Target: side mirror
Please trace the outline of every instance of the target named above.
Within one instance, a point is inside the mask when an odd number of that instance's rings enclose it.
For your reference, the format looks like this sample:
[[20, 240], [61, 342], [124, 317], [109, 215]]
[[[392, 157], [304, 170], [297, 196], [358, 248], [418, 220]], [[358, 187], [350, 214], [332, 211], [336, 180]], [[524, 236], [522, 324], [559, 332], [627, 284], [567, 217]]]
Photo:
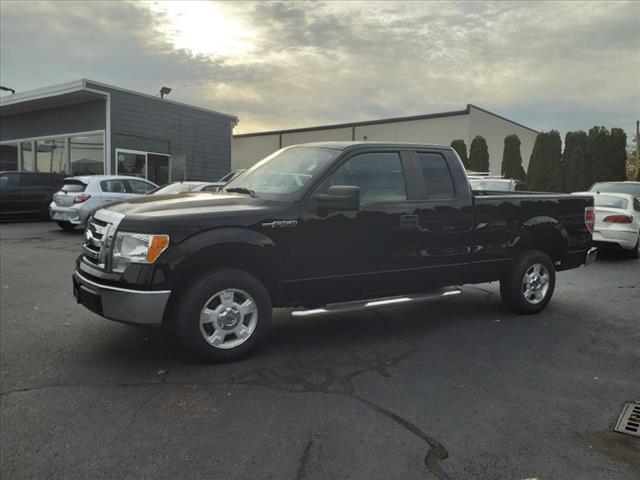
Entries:
[[341, 211], [358, 210], [360, 206], [360, 188], [357, 186], [331, 186], [326, 193], [320, 193], [316, 194], [315, 199], [319, 210], [327, 212], [330, 211]]

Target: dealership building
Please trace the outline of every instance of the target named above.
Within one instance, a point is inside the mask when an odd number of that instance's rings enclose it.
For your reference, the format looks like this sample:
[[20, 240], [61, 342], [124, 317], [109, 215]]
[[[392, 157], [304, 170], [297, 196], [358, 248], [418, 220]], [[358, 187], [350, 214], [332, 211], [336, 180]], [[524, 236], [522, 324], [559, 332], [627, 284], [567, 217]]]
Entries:
[[214, 180], [229, 172], [231, 164], [232, 131], [238, 120], [235, 116], [154, 96], [131, 91], [89, 80], [84, 79], [64, 84], [0, 97], [0, 170], [13, 170], [61, 173], [72, 175], [105, 174], [135, 175], [162, 184], [176, 180], [191, 179]]
[[500, 174], [505, 135], [516, 134], [520, 139], [523, 165], [526, 170], [538, 131], [469, 103], [463, 110], [404, 117], [312, 127], [233, 135], [232, 169], [246, 168], [279, 148], [302, 143], [324, 141], [351, 141], [356, 140], [392, 142], [410, 142], [449, 145], [453, 139], [463, 139], [469, 148], [474, 137], [479, 135], [486, 139], [490, 158], [490, 171], [495, 174]]

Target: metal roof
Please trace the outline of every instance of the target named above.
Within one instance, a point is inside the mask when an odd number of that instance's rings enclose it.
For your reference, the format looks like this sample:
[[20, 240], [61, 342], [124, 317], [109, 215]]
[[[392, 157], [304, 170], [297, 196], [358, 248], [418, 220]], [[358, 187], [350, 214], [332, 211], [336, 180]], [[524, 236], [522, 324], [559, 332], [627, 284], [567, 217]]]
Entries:
[[157, 101], [227, 117], [237, 123], [238, 117], [214, 110], [188, 104], [122, 88], [87, 79], [81, 79], [70, 82], [17, 93], [0, 97], [0, 111], [2, 115], [7, 115], [21, 111], [25, 111], [82, 102], [106, 96], [110, 93], [101, 89], [113, 90], [151, 99]]
[[462, 110], [399, 117], [344, 123], [298, 128], [246, 133], [233, 135], [236, 138], [293, 133], [321, 130], [326, 130], [344, 128], [351, 128], [360, 126], [373, 125], [420, 120], [434, 118], [468, 115], [472, 108], [501, 119], [508, 122], [536, 133], [540, 133], [538, 131], [485, 109], [472, 104], [467, 104], [466, 108]]

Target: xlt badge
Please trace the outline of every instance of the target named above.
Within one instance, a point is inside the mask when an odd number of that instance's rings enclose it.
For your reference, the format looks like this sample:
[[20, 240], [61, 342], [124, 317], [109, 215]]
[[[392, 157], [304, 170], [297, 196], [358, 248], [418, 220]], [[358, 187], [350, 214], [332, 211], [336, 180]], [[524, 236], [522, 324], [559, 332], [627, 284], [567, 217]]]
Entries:
[[273, 220], [275, 221], [262, 223], [262, 227], [267, 227], [275, 229], [278, 228], [293, 228], [297, 227], [299, 221], [295, 220]]

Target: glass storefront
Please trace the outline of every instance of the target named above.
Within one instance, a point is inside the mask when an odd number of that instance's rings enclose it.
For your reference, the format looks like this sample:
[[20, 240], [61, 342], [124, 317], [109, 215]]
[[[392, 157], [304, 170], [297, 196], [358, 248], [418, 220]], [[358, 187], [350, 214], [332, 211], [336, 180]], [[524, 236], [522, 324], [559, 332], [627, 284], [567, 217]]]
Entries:
[[20, 169], [24, 171], [35, 171], [35, 159], [33, 149], [33, 142], [23, 142], [20, 144], [21, 154], [21, 165]]
[[70, 172], [71, 175], [83, 175], [104, 174], [104, 145], [103, 134], [92, 134], [86, 135], [73, 136], [69, 138], [70, 162], [71, 167]]
[[159, 185], [163, 185], [172, 180], [171, 161], [171, 157], [168, 155], [154, 153], [133, 151], [129, 151], [121, 149], [116, 149], [117, 169], [117, 175], [129, 175], [144, 178]]
[[70, 136], [45, 138], [18, 142], [7, 142], [0, 145], [0, 160], [1, 170], [16, 170], [77, 175], [84, 175], [103, 174], [105, 170], [105, 159], [104, 136], [103, 132]]
[[36, 168], [38, 172], [53, 173], [68, 173], [67, 162], [66, 138], [59, 138], [58, 139], [48, 140], [40, 140], [36, 142]]

